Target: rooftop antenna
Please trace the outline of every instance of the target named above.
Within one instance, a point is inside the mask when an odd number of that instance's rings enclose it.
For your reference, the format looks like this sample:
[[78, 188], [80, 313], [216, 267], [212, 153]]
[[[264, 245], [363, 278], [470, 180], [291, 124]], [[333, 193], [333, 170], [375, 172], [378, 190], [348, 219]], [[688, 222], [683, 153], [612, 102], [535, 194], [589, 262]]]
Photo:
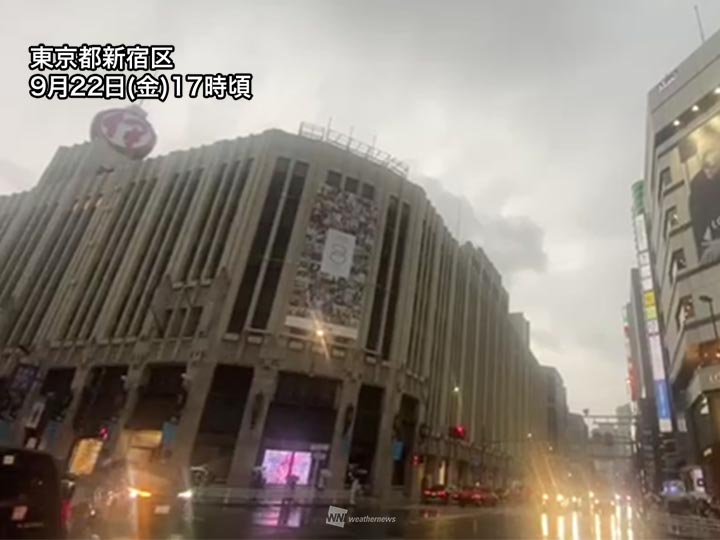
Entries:
[[331, 115], [328, 119], [327, 125], [325, 133], [325, 140], [328, 140], [332, 122], [332, 118]]
[[462, 199], [459, 195], [458, 200], [458, 207], [456, 229], [456, 233], [458, 244], [462, 245], [461, 236], [460, 238], [461, 228], [462, 206]]
[[701, 42], [704, 43], [705, 41], [705, 37], [701, 19], [701, 17], [698, 5], [696, 5], [698, 4], [694, 5], [694, 9], [698, 26], [699, 34], [700, 34]]

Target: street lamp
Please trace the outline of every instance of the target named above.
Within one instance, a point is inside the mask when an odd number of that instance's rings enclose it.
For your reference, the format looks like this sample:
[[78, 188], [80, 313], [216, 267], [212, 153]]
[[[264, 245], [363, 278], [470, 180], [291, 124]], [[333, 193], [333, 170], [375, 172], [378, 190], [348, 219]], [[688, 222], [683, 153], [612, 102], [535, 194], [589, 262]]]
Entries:
[[459, 393], [460, 389], [458, 385], [454, 386], [453, 391], [455, 393]]
[[532, 439], [533, 435], [531, 432], [528, 432], [527, 437], [528, 439]]
[[712, 320], [715, 339], [718, 342], [720, 339], [715, 318], [713, 300], [710, 296], [706, 295], [700, 295], [699, 300], [703, 302], [708, 304], [710, 313]]

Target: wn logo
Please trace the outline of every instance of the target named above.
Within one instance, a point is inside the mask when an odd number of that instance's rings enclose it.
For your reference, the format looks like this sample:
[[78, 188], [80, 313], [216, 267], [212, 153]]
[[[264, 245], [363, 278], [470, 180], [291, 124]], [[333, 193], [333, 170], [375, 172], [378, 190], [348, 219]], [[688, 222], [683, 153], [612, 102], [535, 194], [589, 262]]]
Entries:
[[343, 508], [337, 507], [330, 505], [328, 509], [328, 512], [326, 520], [326, 524], [344, 528], [345, 524], [345, 518], [348, 510]]

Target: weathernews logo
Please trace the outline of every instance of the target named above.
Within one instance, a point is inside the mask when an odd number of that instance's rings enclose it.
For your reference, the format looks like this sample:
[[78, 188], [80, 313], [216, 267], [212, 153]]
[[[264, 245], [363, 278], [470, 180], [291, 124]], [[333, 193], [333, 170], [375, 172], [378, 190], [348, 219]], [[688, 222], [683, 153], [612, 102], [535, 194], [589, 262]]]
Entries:
[[342, 508], [329, 505], [326, 524], [338, 527], [344, 528], [346, 523], [381, 523], [383, 524], [396, 522], [396, 517], [392, 516], [347, 516], [349, 510]]
[[337, 507], [330, 505], [328, 509], [328, 514], [326, 520], [326, 524], [331, 525], [338, 527], [344, 528], [345, 524], [345, 520], [348, 510], [343, 508]]

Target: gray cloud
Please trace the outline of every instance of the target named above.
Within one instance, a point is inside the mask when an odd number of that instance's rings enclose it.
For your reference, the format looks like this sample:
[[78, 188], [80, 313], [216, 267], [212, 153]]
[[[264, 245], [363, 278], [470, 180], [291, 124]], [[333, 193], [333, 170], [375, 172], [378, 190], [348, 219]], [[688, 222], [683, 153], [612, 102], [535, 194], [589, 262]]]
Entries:
[[31, 187], [37, 181], [37, 174], [22, 166], [12, 161], [5, 159], [0, 159], [0, 192], [5, 193], [19, 191], [23, 191]]
[[467, 198], [447, 191], [439, 180], [426, 177], [420, 177], [413, 179], [422, 186], [451, 231], [463, 241], [468, 240], [482, 247], [497, 267], [506, 277], [511, 278], [514, 273], [525, 270], [540, 272], [546, 271], [547, 257], [543, 245], [544, 233], [540, 226], [526, 216], [506, 216], [476, 210]]
[[645, 93], [699, 44], [692, 4], [699, 4], [707, 33], [720, 24], [720, 3], [713, 0], [579, 2], [571, 0], [477, 2], [473, 0], [438, 2], [415, 0], [349, 2], [285, 0], [215, 2], [212, 9], [199, 9], [196, 1], [178, 0], [171, 5], [155, 0], [117, 4], [70, 0], [60, 3], [8, 3], [0, 20], [0, 66], [6, 83], [0, 109], [5, 129], [0, 130], [1, 192], [22, 190], [41, 172], [59, 146], [87, 140], [90, 118], [107, 103], [89, 100], [37, 101], [27, 96], [27, 46], [36, 43], [170, 43], [176, 45], [175, 59], [180, 73], [248, 71], [254, 74], [254, 100], [243, 102], [182, 99], [145, 105], [160, 137], [156, 155], [276, 127], [294, 132], [303, 119], [325, 124], [331, 116], [335, 127], [369, 141], [376, 135], [379, 147], [405, 159], [453, 230], [457, 228], [458, 207], [462, 209], [460, 236], [481, 244], [505, 274], [513, 310], [524, 311], [530, 319], [534, 349], [540, 361], [558, 366], [566, 380], [571, 407], [610, 412], [625, 399], [623, 338], [619, 311], [628, 296], [628, 270], [633, 261], [628, 186], [643, 174]]

